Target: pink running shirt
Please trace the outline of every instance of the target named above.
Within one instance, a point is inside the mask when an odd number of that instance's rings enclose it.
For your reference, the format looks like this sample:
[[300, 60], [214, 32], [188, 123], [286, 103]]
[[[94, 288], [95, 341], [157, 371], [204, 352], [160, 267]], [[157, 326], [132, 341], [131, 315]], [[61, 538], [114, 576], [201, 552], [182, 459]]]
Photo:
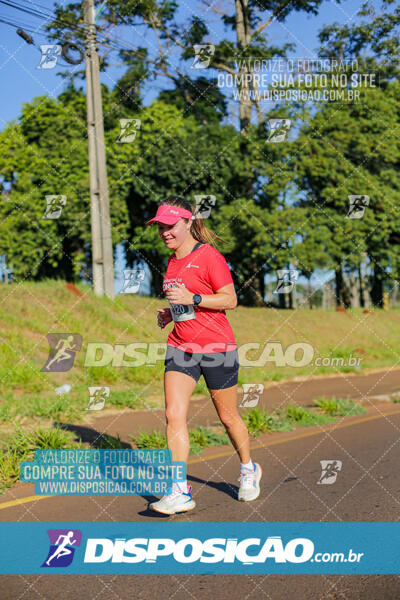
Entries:
[[[221, 288], [233, 282], [230, 270], [224, 257], [217, 249], [206, 242], [182, 259], [177, 259], [173, 253], [170, 257], [163, 283], [164, 292], [175, 282], [185, 285], [193, 294], [210, 295], [216, 292]], [[174, 327], [167, 338], [167, 345], [175, 347], [188, 352], [199, 353], [220, 352], [231, 351], [237, 348], [233, 332], [226, 315], [225, 310], [204, 308], [200, 306], [194, 306], [196, 318], [186, 321], [174, 322]]]

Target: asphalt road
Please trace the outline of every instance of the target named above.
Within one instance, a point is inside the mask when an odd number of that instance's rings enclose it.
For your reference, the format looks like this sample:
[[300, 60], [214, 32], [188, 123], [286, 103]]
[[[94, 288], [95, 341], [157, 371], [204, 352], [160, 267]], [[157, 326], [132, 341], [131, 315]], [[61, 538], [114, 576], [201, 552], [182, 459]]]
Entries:
[[[323, 396], [342, 398], [352, 398], [367, 408], [375, 404], [374, 396], [385, 395], [390, 402], [389, 395], [397, 393], [400, 398], [400, 368], [363, 375], [345, 373], [325, 378], [316, 378], [309, 380], [298, 380], [281, 383], [273, 383], [266, 386], [258, 404], [260, 408], [271, 411], [284, 405], [291, 403], [309, 408], [313, 407], [313, 399]], [[86, 422], [81, 425], [62, 424], [67, 428], [77, 433], [82, 440], [90, 442], [98, 438], [100, 433], [116, 436], [128, 444], [132, 441], [130, 436], [135, 435], [142, 430], [150, 431], [154, 429], [164, 431], [165, 425], [165, 416], [164, 409], [148, 411], [123, 411], [114, 409], [97, 412], [86, 411]], [[191, 399], [187, 421], [190, 428], [199, 425], [208, 426], [220, 424], [214, 407], [209, 397]], [[238, 390], [238, 404], [243, 400], [243, 393], [241, 385]]]
[[[5, 508], [0, 505], [0, 521], [112, 521], [121, 522], [165, 520], [178, 522], [221, 521], [257, 522], [296, 521], [398, 521], [400, 505], [400, 471], [398, 467], [400, 433], [400, 406], [381, 401], [370, 408], [368, 414], [343, 418], [330, 426], [299, 428], [293, 432], [264, 435], [253, 442], [252, 458], [264, 467], [260, 498], [251, 503], [240, 503], [236, 500], [238, 469], [238, 460], [228, 447], [207, 449], [202, 457], [192, 458], [188, 471], [197, 507], [189, 513], [168, 517], [147, 511], [148, 497], [50, 497]], [[264, 575], [100, 575], [28, 575], [18, 576], [4, 575], [0, 577], [0, 600], [61, 600], [114, 599], [118, 600], [168, 598], [176, 600], [197, 600], [210, 597], [214, 600], [258, 598], [276, 600], [295, 598], [299, 600], [334, 599], [392, 600], [400, 597], [400, 576], [380, 575]], [[342, 461], [342, 469], [334, 485], [317, 485], [321, 470], [319, 460], [334, 459]], [[34, 494], [32, 484], [20, 484], [1, 501], [25, 497]]]

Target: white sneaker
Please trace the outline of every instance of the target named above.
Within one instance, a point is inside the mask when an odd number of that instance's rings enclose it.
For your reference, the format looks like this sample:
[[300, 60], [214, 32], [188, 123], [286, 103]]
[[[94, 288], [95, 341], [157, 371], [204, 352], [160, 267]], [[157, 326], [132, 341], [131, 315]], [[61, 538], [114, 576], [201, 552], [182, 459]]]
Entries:
[[160, 500], [149, 504], [149, 508], [154, 511], [170, 515], [174, 514], [178, 512], [183, 512], [191, 510], [195, 508], [196, 504], [191, 495], [192, 486], [188, 486], [188, 492], [185, 493], [178, 489], [175, 489], [171, 494], [163, 496]]
[[241, 472], [241, 474], [239, 478], [240, 482], [240, 486], [238, 494], [238, 501], [250, 501], [254, 500], [259, 496], [260, 492], [260, 487], [259, 483], [261, 479], [262, 475], [262, 471], [261, 466], [257, 463], [253, 463], [255, 468], [253, 472], [246, 470], [245, 472]]

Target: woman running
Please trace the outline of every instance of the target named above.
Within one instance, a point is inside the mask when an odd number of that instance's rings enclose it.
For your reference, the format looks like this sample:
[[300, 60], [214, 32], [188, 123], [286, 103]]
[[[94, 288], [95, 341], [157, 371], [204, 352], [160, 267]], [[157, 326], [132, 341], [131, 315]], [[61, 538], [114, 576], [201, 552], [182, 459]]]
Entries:
[[[189, 401], [199, 378], [203, 375], [215, 408], [240, 459], [240, 484], [238, 500], [251, 501], [259, 497], [262, 469], [258, 463], [253, 463], [250, 456], [248, 431], [237, 409], [237, 392], [239, 361], [237, 347], [231, 327], [224, 312], [233, 309], [238, 305], [231, 273], [224, 257], [213, 245], [218, 236], [205, 227], [202, 219], [195, 214], [190, 203], [180, 197], [170, 196], [159, 206], [156, 215], [147, 224], [157, 223], [159, 235], [167, 247], [174, 251], [169, 258], [162, 287], [171, 307], [158, 310], [158, 325], [163, 329], [169, 322], [174, 321], [174, 327], [168, 336], [164, 378], [167, 447], [171, 450], [173, 461], [187, 461], [190, 447], [187, 424]], [[172, 493], [149, 505], [152, 510], [169, 515], [194, 509], [196, 504], [191, 495], [191, 488], [186, 481], [173, 482]]]

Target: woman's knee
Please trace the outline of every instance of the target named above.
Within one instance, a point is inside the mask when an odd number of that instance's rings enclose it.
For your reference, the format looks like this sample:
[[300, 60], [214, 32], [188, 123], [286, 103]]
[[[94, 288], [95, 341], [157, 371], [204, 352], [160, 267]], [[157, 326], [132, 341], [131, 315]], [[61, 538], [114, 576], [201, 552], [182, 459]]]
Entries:
[[167, 424], [172, 425], [181, 426], [186, 425], [186, 411], [180, 406], [176, 404], [166, 405], [165, 414]]
[[227, 409], [223, 409], [218, 412], [219, 417], [223, 425], [227, 428], [229, 428], [242, 421], [241, 417], [236, 409], [231, 410]]

